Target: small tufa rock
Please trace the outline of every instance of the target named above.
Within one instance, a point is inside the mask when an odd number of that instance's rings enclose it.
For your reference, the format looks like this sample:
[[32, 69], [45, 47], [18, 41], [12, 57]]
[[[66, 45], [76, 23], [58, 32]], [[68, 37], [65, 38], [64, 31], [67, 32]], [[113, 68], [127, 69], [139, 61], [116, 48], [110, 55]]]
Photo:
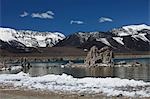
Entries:
[[95, 66], [101, 63], [103, 64], [107, 64], [112, 63], [113, 54], [111, 48], [107, 46], [100, 49], [99, 50], [96, 46], [92, 46], [94, 47], [91, 47], [90, 51], [89, 51], [85, 60], [85, 65], [88, 66]]

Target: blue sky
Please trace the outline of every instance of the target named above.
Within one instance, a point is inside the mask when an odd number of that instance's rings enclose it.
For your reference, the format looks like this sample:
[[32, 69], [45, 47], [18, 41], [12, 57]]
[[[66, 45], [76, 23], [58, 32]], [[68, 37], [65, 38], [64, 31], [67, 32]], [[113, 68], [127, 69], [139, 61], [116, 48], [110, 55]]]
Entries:
[[78, 31], [106, 31], [116, 27], [121, 27], [122, 25], [135, 24], [146, 24], [150, 25], [150, 19], [149, 12], [150, 0], [0, 0], [1, 5], [0, 12], [1, 16], [0, 17], [0, 26], [3, 27], [8, 27], [16, 29], [44, 31], [59, 31], [67, 35]]

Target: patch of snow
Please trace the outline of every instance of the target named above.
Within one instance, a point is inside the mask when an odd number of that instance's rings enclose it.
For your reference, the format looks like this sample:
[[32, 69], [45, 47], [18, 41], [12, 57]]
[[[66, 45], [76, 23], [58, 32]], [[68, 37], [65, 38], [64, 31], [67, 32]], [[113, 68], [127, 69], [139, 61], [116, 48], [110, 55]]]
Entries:
[[119, 31], [118, 36], [128, 36], [129, 34], [124, 32], [120, 32]]
[[6, 68], [4, 67], [0, 69], [2, 71], [9, 70], [13, 70], [11, 71], [16, 70], [21, 70], [22, 68], [22, 66], [11, 66]]
[[39, 41], [44, 40], [45, 40], [45, 37], [41, 35], [38, 35], [34, 36], [35, 39]]
[[79, 36], [81, 42], [83, 43], [85, 39], [86, 42], [90, 36], [90, 33], [84, 33], [80, 32], [76, 35]]
[[12, 65], [11, 70], [18, 70], [22, 69], [22, 66], [13, 66]]
[[133, 35], [131, 36], [137, 40], [140, 39], [146, 42], [150, 42], [149, 39], [148, 39], [144, 36], [147, 34], [141, 34], [141, 33], [137, 35]]
[[[53, 46], [61, 40], [62, 40], [66, 37], [61, 33], [55, 32], [43, 32], [29, 31], [18, 31], [18, 36], [19, 34], [18, 38], [24, 39], [19, 41], [21, 42], [29, 47], [35, 46], [38, 47], [36, 46], [41, 47], [46, 47], [46, 45]], [[25, 38], [29, 38], [25, 40], [24, 40]]]
[[111, 45], [106, 38], [98, 38], [100, 39], [96, 39], [96, 41], [100, 41], [105, 44], [109, 46], [111, 46]]
[[66, 65], [61, 65], [61, 68], [64, 68], [65, 66]]
[[140, 24], [142, 25], [133, 25], [123, 26], [122, 28], [128, 31], [130, 31], [132, 29], [134, 31], [139, 31], [143, 29], [149, 29], [150, 31], [150, 26], [149, 26], [145, 24]]
[[16, 40], [14, 36], [12, 35], [16, 34], [16, 31], [14, 29], [6, 28], [0, 28], [0, 38], [2, 41], [6, 41], [7, 42], [11, 40]]
[[[16, 87], [28, 88], [31, 89], [42, 90], [46, 90], [58, 93], [60, 92], [76, 94], [100, 94], [102, 93], [107, 95], [108, 96], [116, 96], [122, 94], [123, 96], [138, 97], [136, 96], [143, 97], [150, 97], [150, 92], [149, 87], [150, 89], [150, 83], [148, 82], [138, 81], [125, 79], [115, 78], [89, 78], [91, 77], [83, 78], [74, 78], [71, 76], [65, 74], [59, 75], [53, 75], [53, 74], [37, 77], [30, 77], [29, 75], [22, 72], [21, 73], [15, 74], [1, 74], [0, 77], [0, 84], [12, 84]], [[130, 90], [127, 88], [131, 88]]]
[[112, 37], [114, 40], [123, 45], [124, 45], [123, 38], [119, 37]]
[[65, 38], [65, 35], [61, 33], [57, 32], [54, 33], [54, 34], [62, 38]]
[[108, 66], [112, 66], [112, 64], [100, 63], [98, 64], [97, 65], [97, 66], [108, 67]]
[[78, 36], [80, 40], [80, 42], [84, 43], [86, 41], [91, 38], [97, 39], [106, 37], [108, 35], [101, 32], [79, 32], [75, 34], [77, 35], [75, 36]]
[[150, 26], [148, 26], [144, 24], [140, 25], [132, 25], [121, 27], [127, 31], [129, 35], [135, 35], [139, 33], [137, 32], [143, 29], [149, 29], [150, 31]]
[[138, 31], [140, 31], [144, 29], [146, 29], [150, 30], [150, 26], [143, 24], [139, 25], [133, 25], [123, 26], [122, 28], [114, 29], [112, 30], [113, 34], [116, 34], [118, 36], [122, 36], [135, 35], [139, 34]]
[[41, 47], [46, 47], [46, 45], [45, 41], [38, 41], [38, 45]]

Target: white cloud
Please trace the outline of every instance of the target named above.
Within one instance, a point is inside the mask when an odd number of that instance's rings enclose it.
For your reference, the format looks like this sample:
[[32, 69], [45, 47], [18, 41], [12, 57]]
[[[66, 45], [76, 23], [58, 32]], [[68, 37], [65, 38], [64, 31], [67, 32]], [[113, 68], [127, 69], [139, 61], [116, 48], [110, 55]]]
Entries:
[[46, 11], [48, 12], [40, 13], [32, 13], [31, 16], [32, 18], [36, 18], [47, 19], [53, 19], [54, 17], [54, 13], [51, 11]]
[[72, 20], [71, 19], [70, 24], [84, 24], [84, 22], [82, 21], [78, 21], [80, 20], [76, 21]]
[[102, 17], [100, 18], [99, 19], [100, 24], [101, 23], [106, 22], [112, 22], [113, 20], [113, 19], [106, 17]]
[[24, 10], [23, 14], [20, 15], [20, 17], [24, 17], [30, 15], [25, 11]]

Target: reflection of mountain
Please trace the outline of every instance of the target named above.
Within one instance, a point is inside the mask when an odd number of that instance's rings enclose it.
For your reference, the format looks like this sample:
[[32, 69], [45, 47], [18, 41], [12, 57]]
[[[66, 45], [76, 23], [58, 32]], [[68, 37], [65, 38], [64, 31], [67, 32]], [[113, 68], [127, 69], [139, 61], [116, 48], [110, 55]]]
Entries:
[[88, 49], [94, 45], [95, 45], [100, 48], [101, 48], [107, 45], [108, 46], [112, 47], [115, 50], [122, 52], [127, 51], [149, 51], [150, 39], [150, 26], [148, 26], [144, 24], [140, 25], [135, 25], [125, 26], [121, 28], [110, 30], [112, 31], [106, 32], [79, 32], [71, 35], [67, 37], [63, 40], [56, 44], [56, 46], [72, 46], [81, 48], [86, 49]]

